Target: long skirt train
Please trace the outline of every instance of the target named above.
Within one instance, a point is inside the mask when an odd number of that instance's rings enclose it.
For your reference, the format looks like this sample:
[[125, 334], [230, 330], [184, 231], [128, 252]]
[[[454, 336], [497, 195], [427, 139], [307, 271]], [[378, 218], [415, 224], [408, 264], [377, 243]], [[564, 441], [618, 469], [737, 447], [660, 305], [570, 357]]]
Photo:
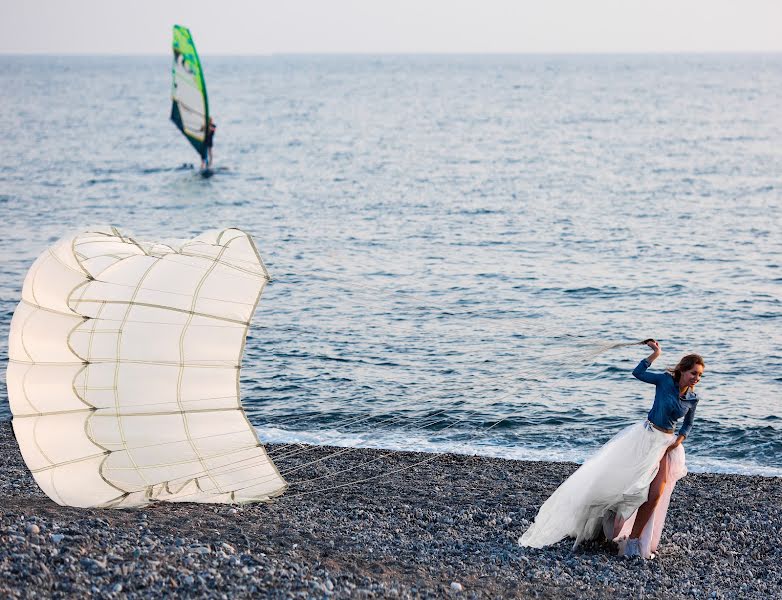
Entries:
[[[533, 525], [525, 532], [520, 541], [521, 545], [538, 548], [554, 544], [567, 537], [575, 538], [574, 549], [581, 541], [594, 539], [603, 533], [610, 539], [620, 542], [620, 553], [625, 551], [623, 541], [631, 531], [637, 510], [648, 498], [650, 485], [657, 474], [668, 446], [675, 442], [675, 436], [655, 429], [647, 422], [632, 425], [620, 431], [573, 473], [549, 498], [541, 507]], [[668, 453], [666, 480], [662, 495], [639, 540], [641, 555], [648, 558], [656, 549], [675, 482], [686, 474], [684, 447], [680, 445]]]

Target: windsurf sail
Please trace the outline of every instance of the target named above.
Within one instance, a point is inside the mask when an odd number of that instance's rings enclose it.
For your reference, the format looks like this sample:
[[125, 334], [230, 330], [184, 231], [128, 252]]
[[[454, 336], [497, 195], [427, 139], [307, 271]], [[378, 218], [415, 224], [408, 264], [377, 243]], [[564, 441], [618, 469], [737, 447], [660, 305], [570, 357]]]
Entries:
[[201, 64], [189, 29], [175, 24], [173, 31], [172, 104], [171, 119], [190, 142], [202, 158], [206, 161], [208, 153], [207, 135], [209, 134], [209, 110], [207, 92]]

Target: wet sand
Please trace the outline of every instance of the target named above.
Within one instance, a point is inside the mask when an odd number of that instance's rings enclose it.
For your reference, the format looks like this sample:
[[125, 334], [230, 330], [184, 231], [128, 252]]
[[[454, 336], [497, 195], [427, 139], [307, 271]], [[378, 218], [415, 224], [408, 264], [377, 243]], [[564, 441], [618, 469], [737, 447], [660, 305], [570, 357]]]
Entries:
[[[575, 464], [516, 461], [464, 456], [358, 450], [300, 446], [300, 454], [276, 461], [282, 471], [328, 456], [326, 460], [305, 467], [289, 476], [290, 490], [272, 503], [240, 506], [161, 503], [134, 510], [77, 509], [58, 506], [39, 491], [21, 458], [8, 421], [0, 423], [0, 597], [110, 597], [317, 598], [689, 598], [782, 598], [782, 478], [715, 474], [687, 475], [676, 487], [656, 560], [617, 558], [610, 543], [589, 543], [572, 553], [568, 541], [540, 550], [519, 547], [517, 541], [547, 496], [576, 468]], [[363, 479], [370, 480], [329, 490], [324, 489]], [[326, 475], [324, 479], [309, 484], [299, 482]]]

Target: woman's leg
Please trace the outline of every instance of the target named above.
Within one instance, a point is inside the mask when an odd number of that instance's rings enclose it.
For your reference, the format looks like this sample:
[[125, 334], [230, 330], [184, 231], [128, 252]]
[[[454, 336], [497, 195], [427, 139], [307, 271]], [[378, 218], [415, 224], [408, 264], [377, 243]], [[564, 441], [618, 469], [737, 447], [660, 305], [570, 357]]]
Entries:
[[667, 483], [666, 478], [668, 462], [668, 454], [666, 453], [661, 460], [657, 474], [650, 486], [648, 497], [646, 502], [640, 506], [637, 512], [630, 537], [632, 539], [639, 538], [651, 516], [658, 502]]

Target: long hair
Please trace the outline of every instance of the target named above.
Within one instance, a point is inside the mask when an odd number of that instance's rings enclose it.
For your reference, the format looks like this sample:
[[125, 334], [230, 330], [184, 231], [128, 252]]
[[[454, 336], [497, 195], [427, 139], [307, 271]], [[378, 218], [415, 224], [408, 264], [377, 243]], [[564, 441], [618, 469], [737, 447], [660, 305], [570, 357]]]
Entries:
[[674, 380], [678, 383], [680, 379], [682, 372], [692, 369], [696, 364], [705, 367], [705, 363], [702, 357], [698, 354], [688, 354], [682, 358], [676, 366], [667, 368], [667, 372], [673, 376]]

